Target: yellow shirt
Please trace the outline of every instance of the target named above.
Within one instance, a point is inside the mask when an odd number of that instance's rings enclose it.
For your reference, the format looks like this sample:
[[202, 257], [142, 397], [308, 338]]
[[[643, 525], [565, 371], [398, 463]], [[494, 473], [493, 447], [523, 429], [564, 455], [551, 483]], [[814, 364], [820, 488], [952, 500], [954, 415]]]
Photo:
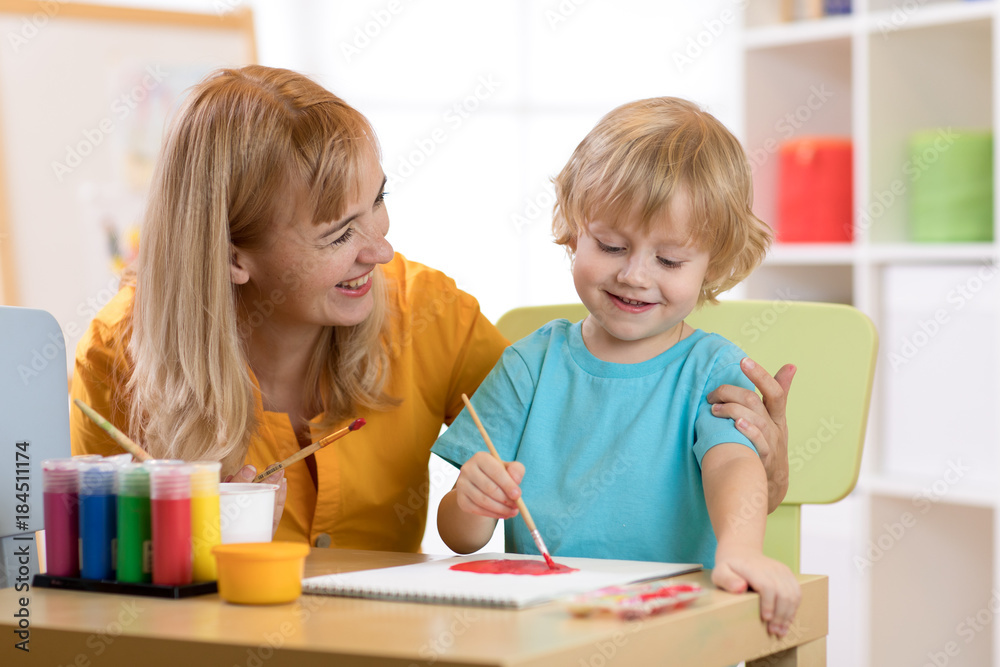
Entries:
[[[472, 394], [496, 362], [508, 342], [480, 312], [477, 300], [462, 291], [445, 275], [398, 255], [382, 268], [388, 283], [392, 349], [387, 394], [402, 400], [399, 406], [384, 412], [361, 410], [337, 429], [360, 417], [368, 421], [365, 427], [320, 450], [315, 456], [319, 483], [315, 487], [304, 462], [286, 468], [288, 497], [275, 539], [316, 543], [321, 536], [330, 536], [332, 547], [416, 552], [420, 546], [427, 514], [429, 452], [443, 424], [449, 424], [462, 409], [461, 392]], [[71, 396], [85, 401], [128, 433], [128, 407], [121, 399], [129, 371], [125, 353], [128, 342], [120, 325], [129, 316], [134, 289], [125, 287], [98, 314], [77, 347]], [[298, 442], [287, 413], [263, 412], [259, 390], [255, 394], [257, 414], [262, 416], [258, 436], [251, 442], [246, 460], [259, 470], [298, 451]], [[71, 412], [72, 453], [121, 453], [120, 448], [77, 409]]]

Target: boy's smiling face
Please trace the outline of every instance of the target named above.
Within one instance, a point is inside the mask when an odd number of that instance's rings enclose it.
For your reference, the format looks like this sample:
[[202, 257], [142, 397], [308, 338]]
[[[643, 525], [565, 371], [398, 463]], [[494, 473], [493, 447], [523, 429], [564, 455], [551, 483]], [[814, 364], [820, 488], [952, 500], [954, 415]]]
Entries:
[[644, 230], [637, 206], [627, 219], [617, 224], [598, 219], [592, 220], [571, 246], [574, 251], [573, 274], [576, 290], [590, 314], [583, 324], [584, 341], [591, 353], [603, 360], [624, 363], [636, 363], [656, 356], [675, 344], [683, 336], [683, 319], [695, 309], [705, 280], [710, 258], [709, 251], [691, 239], [687, 197], [679, 195], [672, 198], [666, 210], [657, 214]]

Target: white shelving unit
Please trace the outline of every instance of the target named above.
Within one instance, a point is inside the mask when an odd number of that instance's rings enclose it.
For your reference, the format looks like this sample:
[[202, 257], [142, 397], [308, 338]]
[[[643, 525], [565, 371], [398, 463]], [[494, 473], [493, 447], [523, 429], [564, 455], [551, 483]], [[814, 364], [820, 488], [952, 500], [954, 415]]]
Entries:
[[[775, 221], [778, 147], [787, 138], [815, 135], [849, 136], [853, 139], [855, 234], [853, 243], [780, 245], [745, 285], [747, 298], [793, 298], [851, 303], [871, 316], [880, 332], [881, 345], [862, 475], [856, 492], [840, 504], [803, 514], [803, 569], [831, 574], [831, 622], [828, 655], [831, 666], [1000, 666], [1000, 332], [1000, 229], [995, 212], [993, 243], [925, 244], [909, 241], [907, 194], [916, 170], [908, 164], [907, 142], [911, 133], [930, 128], [991, 129], [999, 126], [1000, 3], [990, 0], [855, 0], [853, 15], [782, 24], [779, 0], [752, 0], [744, 9], [744, 141], [755, 168], [755, 209], [765, 221]], [[1000, 183], [1000, 169], [994, 168], [994, 193]]]

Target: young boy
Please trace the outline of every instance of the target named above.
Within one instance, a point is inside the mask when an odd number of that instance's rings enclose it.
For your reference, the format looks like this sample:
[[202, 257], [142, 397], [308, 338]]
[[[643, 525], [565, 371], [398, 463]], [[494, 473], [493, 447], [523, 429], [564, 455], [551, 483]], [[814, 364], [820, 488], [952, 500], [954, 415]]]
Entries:
[[[516, 500], [522, 492], [529, 498], [533, 516], [553, 555], [701, 563], [713, 569], [713, 583], [733, 593], [752, 587], [762, 596], [762, 616], [772, 634], [785, 635], [801, 597], [797, 581], [786, 566], [762, 555], [767, 491], [766, 475], [755, 449], [730, 420], [713, 416], [706, 394], [723, 383], [753, 389], [739, 366], [745, 353], [721, 337], [685, 325], [685, 316], [742, 280], [760, 263], [770, 243], [769, 229], [751, 212], [751, 172], [741, 145], [716, 119], [689, 102], [674, 98], [659, 98], [629, 103], [612, 111], [583, 139], [556, 180], [554, 233], [571, 255], [575, 288], [590, 314], [581, 324], [553, 321], [508, 349], [471, 400], [505, 463], [490, 457], [467, 411], [462, 413], [431, 450], [462, 469], [455, 487], [441, 502], [437, 521], [442, 539], [458, 553], [474, 552], [488, 542], [498, 519], [516, 516]], [[532, 554], [535, 546], [522, 520], [505, 522], [506, 550]]]

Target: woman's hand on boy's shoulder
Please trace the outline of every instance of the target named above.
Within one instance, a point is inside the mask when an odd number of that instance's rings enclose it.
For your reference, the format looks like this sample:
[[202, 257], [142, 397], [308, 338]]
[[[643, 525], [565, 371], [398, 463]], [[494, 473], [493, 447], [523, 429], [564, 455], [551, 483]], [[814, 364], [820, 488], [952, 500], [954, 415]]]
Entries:
[[801, 588], [796, 577], [785, 564], [765, 556], [758, 550], [746, 547], [727, 547], [720, 544], [717, 550], [715, 566], [712, 573], [712, 582], [721, 589], [733, 593], [744, 593], [750, 587], [761, 596], [761, 618], [767, 625], [768, 633], [782, 638], [787, 634], [801, 600]]
[[784, 498], [787, 491], [789, 478], [787, 445], [788, 433], [785, 411], [788, 393], [797, 368], [789, 363], [783, 366], [773, 378], [767, 370], [747, 357], [742, 360], [741, 369], [761, 393], [760, 397], [753, 391], [732, 385], [722, 385], [708, 394], [707, 401], [713, 405], [712, 410], [715, 416], [733, 419], [738, 430], [753, 443], [764, 466], [768, 481], [768, 513], [772, 512]]

